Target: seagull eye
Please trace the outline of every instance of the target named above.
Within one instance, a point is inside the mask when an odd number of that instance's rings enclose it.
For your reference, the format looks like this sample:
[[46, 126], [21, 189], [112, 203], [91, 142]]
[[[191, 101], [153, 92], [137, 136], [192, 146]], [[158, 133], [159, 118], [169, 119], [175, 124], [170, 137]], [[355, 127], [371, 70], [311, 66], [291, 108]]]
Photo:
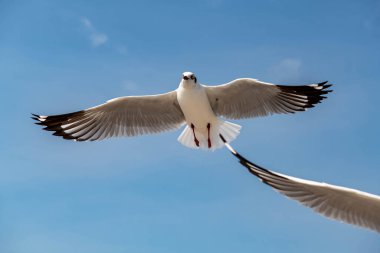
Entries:
[[191, 76], [191, 79], [194, 80], [194, 76]]
[[183, 76], [184, 81], [185, 80], [186, 80], [190, 79], [186, 76]]

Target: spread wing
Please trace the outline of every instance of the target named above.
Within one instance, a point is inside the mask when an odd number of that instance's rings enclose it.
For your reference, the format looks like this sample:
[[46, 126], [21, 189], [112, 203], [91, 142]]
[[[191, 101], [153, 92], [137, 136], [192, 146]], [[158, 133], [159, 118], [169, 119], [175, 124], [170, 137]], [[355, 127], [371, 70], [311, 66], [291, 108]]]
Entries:
[[255, 79], [245, 78], [237, 79], [229, 83], [217, 86], [205, 86], [210, 103], [213, 110], [217, 115], [232, 119], [238, 119], [270, 115], [277, 113], [293, 113], [299, 111], [304, 111], [308, 108], [314, 107], [314, 105], [318, 103], [326, 97], [324, 95], [331, 91], [326, 89], [332, 85], [325, 82], [315, 84], [300, 86], [291, 86], [277, 85], [261, 82]]
[[229, 144], [225, 144], [230, 150], [250, 172], [259, 178], [266, 184], [274, 188], [275, 190], [291, 199], [295, 200], [307, 207], [311, 208], [315, 211], [329, 218], [370, 229], [380, 233], [380, 196], [349, 188], [311, 181], [285, 175], [265, 169], [249, 161], [236, 152]]
[[329, 184], [316, 182], [283, 175], [269, 171], [256, 171], [258, 176], [265, 183], [273, 187], [278, 191], [291, 199], [295, 200], [321, 214], [327, 217], [334, 219], [380, 232], [380, 196], [375, 195], [353, 189], [333, 185]]
[[111, 137], [126, 136], [131, 136], [154, 133], [177, 129], [184, 123], [184, 116], [179, 106], [177, 99], [176, 90], [165, 94], [146, 96], [133, 96], [116, 98], [108, 101], [106, 103], [84, 110], [72, 113], [59, 115], [47, 116], [34, 115], [33, 119], [37, 120], [37, 124], [45, 126], [45, 130], [54, 132], [52, 135], [61, 136], [65, 139], [73, 139], [78, 141], [99, 140]]

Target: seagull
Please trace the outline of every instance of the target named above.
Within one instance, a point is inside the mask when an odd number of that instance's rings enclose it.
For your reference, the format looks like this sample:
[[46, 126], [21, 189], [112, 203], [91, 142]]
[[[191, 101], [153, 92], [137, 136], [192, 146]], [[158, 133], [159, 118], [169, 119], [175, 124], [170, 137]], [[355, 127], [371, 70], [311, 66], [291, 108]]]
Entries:
[[164, 94], [141, 96], [128, 96], [115, 98], [97, 106], [83, 110], [66, 114], [46, 116], [34, 114], [32, 118], [37, 121], [37, 124], [45, 126], [43, 130], [54, 131], [53, 135], [60, 136], [66, 139], [78, 141], [91, 141], [100, 140], [112, 137], [144, 135], [178, 129], [182, 126], [187, 125], [177, 140], [183, 145], [190, 148], [199, 148], [213, 150], [224, 146], [223, 141], [218, 137], [221, 133], [228, 143], [235, 139], [240, 132], [241, 126], [227, 121], [224, 119], [241, 119], [276, 114], [283, 114], [304, 111], [327, 97], [323, 96], [331, 91], [327, 89], [331, 86], [327, 81], [310, 85], [294, 86], [276, 85], [259, 81], [251, 78], [242, 78], [234, 80], [228, 83], [216, 86], [209, 86], [200, 84], [196, 76], [191, 72], [184, 72], [178, 88], [173, 91]]
[[264, 183], [272, 187], [278, 192], [293, 200], [297, 201], [301, 204], [312, 209], [318, 213], [329, 218], [372, 230], [376, 232], [380, 233], [380, 196], [357, 190], [340, 186], [308, 180], [298, 178], [278, 173], [264, 168], [251, 162], [241, 155], [226, 142], [221, 134], [220, 137], [232, 154], [238, 158], [241, 164], [247, 168], [249, 172], [258, 177]]

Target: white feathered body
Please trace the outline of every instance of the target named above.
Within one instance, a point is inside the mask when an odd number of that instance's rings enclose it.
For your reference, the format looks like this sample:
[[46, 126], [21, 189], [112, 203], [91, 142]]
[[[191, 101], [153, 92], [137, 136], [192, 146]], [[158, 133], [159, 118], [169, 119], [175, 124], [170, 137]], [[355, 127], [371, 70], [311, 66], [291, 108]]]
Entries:
[[239, 78], [228, 83], [216, 86], [208, 86], [199, 84], [194, 74], [190, 72], [184, 72], [179, 86], [176, 90], [161, 94], [142, 96], [129, 96], [116, 98], [94, 107], [79, 111], [65, 114], [45, 116], [34, 114], [32, 118], [38, 121], [37, 124], [45, 126], [45, 130], [54, 132], [53, 134], [70, 140], [81, 141], [89, 141], [100, 140], [112, 137], [127, 136], [135, 136], [145, 134], [150, 134], [179, 129], [184, 124], [188, 124], [178, 139], [183, 145], [193, 148], [201, 148], [212, 150], [223, 146], [224, 144], [219, 135], [223, 136], [228, 143], [235, 139], [240, 132], [240, 126], [220, 119], [218, 116], [230, 119], [239, 119], [270, 115], [276, 113], [292, 113], [310, 108], [321, 101], [330, 90], [326, 90], [330, 85], [325, 82], [315, 84], [299, 86], [284, 86], [261, 82], [255, 79], [247, 78]]
[[[228, 142], [229, 142], [236, 138], [240, 132], [241, 126], [219, 119], [215, 114], [211, 107], [210, 102], [207, 96], [205, 87], [199, 84], [182, 81], [177, 90], [177, 99], [185, 118], [187, 125], [186, 127], [177, 140], [184, 145], [191, 148], [198, 148], [194, 139], [194, 135], [198, 139], [200, 148], [209, 149], [213, 150], [224, 145], [219, 136], [221, 133]], [[211, 148], [208, 147], [208, 137], [211, 141]], [[210, 124], [210, 133], [208, 133], [208, 124]], [[191, 126], [193, 123], [194, 133]]]

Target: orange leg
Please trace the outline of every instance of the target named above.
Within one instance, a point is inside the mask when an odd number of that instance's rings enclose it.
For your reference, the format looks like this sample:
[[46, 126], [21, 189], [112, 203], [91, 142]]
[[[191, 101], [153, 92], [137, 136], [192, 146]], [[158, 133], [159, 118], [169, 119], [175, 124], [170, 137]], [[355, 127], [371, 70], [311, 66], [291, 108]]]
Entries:
[[208, 148], [211, 148], [212, 147], [210, 137], [210, 131], [211, 125], [209, 122], [207, 126], [208, 132]]
[[191, 127], [193, 132], [194, 140], [195, 143], [198, 148], [199, 146], [199, 142], [197, 138], [196, 139], [195, 131], [195, 127], [191, 122]]

